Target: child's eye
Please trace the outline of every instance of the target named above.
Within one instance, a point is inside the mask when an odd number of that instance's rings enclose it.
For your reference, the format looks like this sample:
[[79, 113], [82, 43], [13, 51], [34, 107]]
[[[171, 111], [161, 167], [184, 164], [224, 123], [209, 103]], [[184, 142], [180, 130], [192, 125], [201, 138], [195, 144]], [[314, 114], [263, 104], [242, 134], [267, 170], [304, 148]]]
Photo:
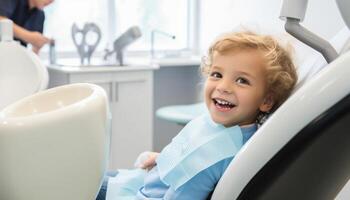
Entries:
[[243, 84], [250, 85], [250, 83], [247, 79], [240, 77], [236, 79], [236, 82], [240, 84]]
[[212, 72], [210, 75], [211, 77], [218, 78], [222, 78], [222, 75], [220, 73], [216, 72]]

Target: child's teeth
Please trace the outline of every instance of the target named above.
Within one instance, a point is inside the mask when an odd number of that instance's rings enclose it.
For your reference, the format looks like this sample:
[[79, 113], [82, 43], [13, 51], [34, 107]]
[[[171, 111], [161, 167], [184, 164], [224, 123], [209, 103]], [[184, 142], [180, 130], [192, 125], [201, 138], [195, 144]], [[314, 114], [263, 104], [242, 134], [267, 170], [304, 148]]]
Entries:
[[231, 104], [229, 102], [220, 100], [217, 100], [217, 102], [221, 104], [226, 105]]

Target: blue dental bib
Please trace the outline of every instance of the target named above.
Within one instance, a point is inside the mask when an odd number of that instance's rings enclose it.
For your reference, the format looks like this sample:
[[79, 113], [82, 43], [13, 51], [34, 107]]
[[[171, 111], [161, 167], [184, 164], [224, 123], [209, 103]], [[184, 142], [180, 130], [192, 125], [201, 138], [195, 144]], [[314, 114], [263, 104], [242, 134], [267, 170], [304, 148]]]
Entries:
[[143, 181], [146, 174], [146, 170], [138, 169], [135, 169], [131, 170], [118, 170], [118, 176], [109, 178], [108, 185], [108, 189], [106, 195], [106, 200], [133, 200], [135, 199], [135, 195], [140, 187], [143, 185]]
[[208, 114], [206, 114], [191, 121], [177, 136], [173, 138], [172, 142], [163, 149], [156, 161], [160, 177], [163, 182], [176, 190], [200, 172], [205, 169], [226, 158], [235, 156], [243, 144], [243, 138], [241, 130], [239, 126], [235, 126], [227, 128], [222, 125], [214, 123]]

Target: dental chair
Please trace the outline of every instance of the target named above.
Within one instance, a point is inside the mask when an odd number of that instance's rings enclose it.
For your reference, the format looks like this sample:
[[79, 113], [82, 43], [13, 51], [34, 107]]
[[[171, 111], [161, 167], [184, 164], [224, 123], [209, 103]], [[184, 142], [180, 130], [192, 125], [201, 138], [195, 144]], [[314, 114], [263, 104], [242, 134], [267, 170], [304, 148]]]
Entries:
[[35, 54], [31, 51], [21, 46], [18, 42], [13, 40], [13, 30], [12, 21], [8, 20], [0, 20], [0, 53], [1, 57], [0, 62], [0, 110], [11, 103], [42, 90], [46, 89], [48, 85], [48, 72], [46, 68]]
[[[303, 42], [321, 52], [329, 64], [294, 92], [291, 96], [258, 130], [235, 157], [225, 172], [212, 195], [211, 200], [227, 200], [231, 199], [248, 200], [252, 199], [267, 200], [313, 200], [334, 199], [348, 181], [350, 177], [350, 127], [350, 86], [349, 82], [350, 70], [350, 51], [339, 56], [331, 45], [300, 26], [299, 22], [303, 20], [306, 10], [307, 0], [284, 0], [281, 15], [286, 18], [286, 30]], [[350, 27], [350, 2], [346, 0], [337, 0], [338, 7], [347, 26]]]
[[84, 83], [78, 83], [49, 89], [24, 98], [4, 108], [0, 114], [0, 199], [7, 200], [94, 200], [101, 185], [104, 173], [107, 166], [109, 129], [109, 122], [106, 92], [100, 86]]
[[12, 34], [2, 34], [12, 32], [11, 22], [0, 23], [1, 36], [0, 49], [0, 86], [2, 110], [0, 112], [0, 200], [94, 200], [102, 183], [104, 173], [107, 167], [111, 117], [109, 112], [107, 96], [103, 88], [93, 84], [81, 83], [66, 85], [42, 91], [47, 85], [46, 71], [36, 56], [12, 41]]

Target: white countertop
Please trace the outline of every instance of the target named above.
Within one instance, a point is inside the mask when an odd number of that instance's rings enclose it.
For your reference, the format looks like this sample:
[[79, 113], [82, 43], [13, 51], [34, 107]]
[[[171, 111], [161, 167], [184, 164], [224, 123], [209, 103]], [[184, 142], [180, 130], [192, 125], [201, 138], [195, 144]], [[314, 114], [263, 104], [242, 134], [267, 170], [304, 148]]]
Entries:
[[88, 72], [95, 72], [116, 71], [130, 71], [151, 70], [155, 70], [159, 68], [159, 66], [155, 64], [131, 64], [123, 66], [114, 63], [110, 63], [101, 60], [95, 59], [89, 64], [83, 64], [85, 65], [80, 64], [80, 60], [77, 58], [72, 59], [70, 58], [64, 58], [66, 59], [61, 59], [54, 65], [48, 65], [48, 68], [53, 70], [69, 72], [75, 73]]
[[48, 65], [48, 68], [53, 70], [75, 72], [94, 72], [99, 71], [97, 72], [110, 71], [123, 71], [146, 70], [156, 70], [163, 67], [178, 67], [195, 66], [199, 66], [201, 60], [199, 56], [190, 56], [192, 57], [169, 58], [163, 58], [157, 59], [150, 61], [150, 59], [146, 57], [134, 57], [127, 60], [126, 61], [127, 64], [125, 66], [121, 66], [115, 63], [110, 62], [100, 59], [96, 59], [96, 58], [92, 60], [91, 64], [81, 65], [79, 57], [74, 59], [70, 58], [59, 59], [56, 65]]

